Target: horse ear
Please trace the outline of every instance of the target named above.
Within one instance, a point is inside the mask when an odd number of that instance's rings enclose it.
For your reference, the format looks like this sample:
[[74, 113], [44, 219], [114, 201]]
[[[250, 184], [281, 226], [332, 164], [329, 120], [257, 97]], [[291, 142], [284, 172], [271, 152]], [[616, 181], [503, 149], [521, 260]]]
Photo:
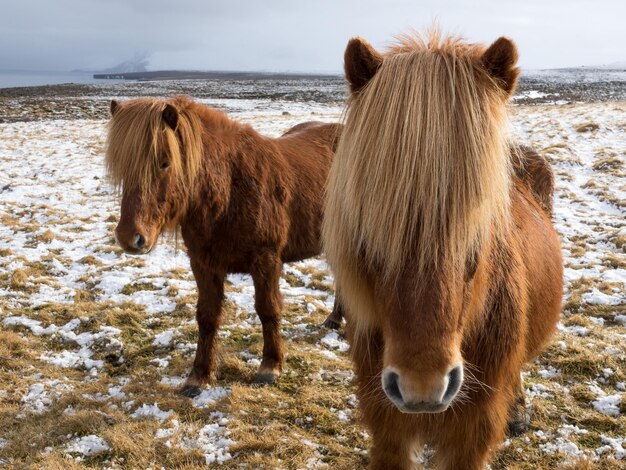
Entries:
[[110, 110], [111, 116], [114, 116], [118, 108], [119, 104], [120, 103], [116, 100], [111, 100], [110, 105]]
[[179, 115], [177, 110], [172, 104], [167, 104], [165, 108], [162, 113], [163, 118], [166, 123], [174, 130], [176, 130], [178, 122]]
[[357, 37], [349, 41], [344, 54], [344, 66], [346, 78], [350, 85], [351, 92], [357, 92], [363, 88], [371, 79], [376, 73], [383, 61], [383, 56], [376, 51], [368, 42], [361, 38]]
[[510, 96], [513, 94], [520, 72], [517, 66], [518, 55], [517, 48], [511, 39], [504, 37], [500, 37], [486, 50], [481, 59], [482, 64], [503, 90]]

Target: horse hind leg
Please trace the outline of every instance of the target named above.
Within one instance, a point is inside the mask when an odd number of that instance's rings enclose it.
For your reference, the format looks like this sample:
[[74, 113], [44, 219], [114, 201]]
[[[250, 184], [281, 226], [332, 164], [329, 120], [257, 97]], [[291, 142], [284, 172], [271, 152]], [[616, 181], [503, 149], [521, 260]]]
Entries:
[[333, 330], [337, 330], [340, 328], [344, 315], [343, 308], [340, 302], [336, 296], [332, 312], [328, 316], [324, 322], [322, 326]]
[[508, 432], [509, 436], [516, 437], [520, 436], [529, 429], [530, 425], [531, 410], [526, 404], [525, 396], [521, 374], [519, 377], [519, 382], [516, 388], [516, 395], [515, 400], [509, 408], [508, 423]]
[[263, 358], [254, 382], [260, 384], [270, 384], [275, 383], [282, 371], [284, 354], [282, 338], [280, 332], [280, 327], [282, 304], [282, 299], [279, 289], [279, 280], [282, 269], [282, 261], [275, 253], [265, 253], [257, 258], [252, 271], [252, 276], [255, 288], [255, 309], [262, 323], [263, 335]]

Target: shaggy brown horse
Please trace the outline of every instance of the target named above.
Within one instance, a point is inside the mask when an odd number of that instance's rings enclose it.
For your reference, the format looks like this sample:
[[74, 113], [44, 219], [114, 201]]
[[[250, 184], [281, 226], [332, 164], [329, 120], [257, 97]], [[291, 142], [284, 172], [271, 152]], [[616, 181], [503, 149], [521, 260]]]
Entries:
[[255, 381], [262, 383], [273, 383], [281, 373], [283, 362], [283, 346], [279, 328], [282, 306], [279, 283], [283, 263], [304, 259], [320, 253], [324, 186], [340, 129], [339, 125], [311, 122], [297, 125], [277, 139], [262, 137], [250, 127], [230, 119], [223, 113], [181, 97], [169, 100], [139, 99], [122, 103], [112, 102], [105, 164], [111, 179], [122, 191], [121, 217], [115, 231], [118, 242], [127, 253], [142, 254], [150, 251], [163, 231], [180, 229], [190, 258], [190, 262], [198, 287], [197, 321], [199, 326], [199, 340], [192, 370], [183, 389], [183, 394], [190, 396], [198, 395], [215, 368], [215, 337], [219, 324], [226, 274], [235, 272], [251, 274], [255, 289], [255, 309], [262, 323], [263, 337], [263, 359]]
[[438, 469], [478, 469], [484, 466], [505, 435], [509, 412], [514, 419], [520, 415], [515, 402], [522, 403], [521, 367], [542, 351], [553, 332], [560, 314], [562, 291], [562, 262], [559, 241], [551, 222], [553, 180], [550, 168], [538, 154], [508, 144], [506, 106], [518, 79], [516, 46], [504, 37], [487, 48], [432, 34], [426, 40], [418, 36], [405, 36], [384, 55], [359, 38], [351, 39], [345, 53], [345, 71], [351, 89], [346, 124], [329, 177], [323, 234], [324, 244], [345, 312], [363, 419], [372, 433], [371, 469], [412, 469], [415, 450], [425, 443], [435, 448], [434, 463]]

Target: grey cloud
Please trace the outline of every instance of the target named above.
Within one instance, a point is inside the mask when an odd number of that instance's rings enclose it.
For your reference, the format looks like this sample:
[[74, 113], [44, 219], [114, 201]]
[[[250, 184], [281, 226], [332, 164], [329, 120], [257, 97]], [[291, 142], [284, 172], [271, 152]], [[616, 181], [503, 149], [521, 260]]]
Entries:
[[278, 0], [255, 1], [147, 0], [23, 0], [4, 5], [0, 23], [0, 69], [57, 70], [108, 68], [146, 50], [150, 55], [151, 68], [279, 70], [314, 71], [340, 71], [344, 45], [351, 36], [361, 35], [380, 48], [394, 35], [412, 27], [421, 30], [436, 19], [444, 31], [460, 33], [471, 40], [489, 42], [503, 34], [512, 37], [519, 44], [522, 65], [529, 68], [554, 67], [599, 64], [626, 60], [623, 19], [626, 15], [626, 2], [605, 0], [593, 2], [528, 0], [523, 2], [487, 0], [426, 1], [404, 0], [379, 1], [371, 0], [320, 1]]

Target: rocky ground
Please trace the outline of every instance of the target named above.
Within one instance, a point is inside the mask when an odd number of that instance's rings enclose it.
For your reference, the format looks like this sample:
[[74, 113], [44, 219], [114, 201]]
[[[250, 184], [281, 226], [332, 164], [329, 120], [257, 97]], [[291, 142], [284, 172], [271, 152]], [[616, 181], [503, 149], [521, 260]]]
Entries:
[[[214, 386], [192, 401], [177, 394], [193, 357], [197, 332], [194, 319], [195, 287], [183, 245], [167, 238], [147, 257], [128, 257], [116, 246], [112, 232], [119, 213], [119, 201], [103, 177], [103, 151], [108, 99], [149, 94], [170, 94], [172, 86], [158, 83], [79, 88], [71, 97], [44, 88], [31, 93], [0, 91], [0, 310], [0, 464], [13, 468], [192, 468], [215, 462], [227, 468], [361, 468], [367, 464], [368, 434], [359, 422], [346, 343], [340, 334], [319, 327], [334, 301], [332, 275], [322, 258], [285, 266], [281, 286], [285, 299], [283, 330], [287, 348], [286, 372], [275, 386], [259, 388], [251, 384], [262, 346], [261, 329], [253, 308], [253, 288], [249, 276], [229, 276], [223, 325], [220, 334], [221, 359]], [[512, 108], [514, 134], [543, 153], [553, 164], [557, 179], [554, 218], [564, 246], [566, 287], [563, 316], [552, 346], [523, 373], [529, 402], [534, 412], [530, 431], [501, 445], [493, 469], [582, 468], [626, 468], [626, 220], [626, 102], [518, 105]], [[261, 95], [244, 83], [238, 96], [227, 90], [217, 94], [186, 88], [174, 91], [191, 94], [270, 135], [275, 135], [306, 119], [339, 120], [342, 108], [337, 86], [323, 81], [304, 89], [288, 82], [273, 96]], [[533, 88], [523, 92], [549, 93]]]
[[[232, 80], [224, 79], [202, 80], [132, 81], [119, 82], [102, 80], [97, 84], [71, 84], [18, 88], [0, 88], [0, 122], [33, 121], [52, 119], [108, 119], [108, 103], [111, 97], [124, 98], [151, 96], [189, 95], [195, 98], [211, 100], [213, 105], [232, 111], [238, 110], [237, 102], [253, 102], [273, 105], [282, 104], [286, 109], [295, 104], [342, 106], [347, 96], [347, 87], [342, 77], [290, 80], [263, 79], [249, 80]], [[518, 105], [567, 104], [626, 100], [626, 71], [619, 71], [588, 69], [564, 69], [523, 72], [513, 102]]]

